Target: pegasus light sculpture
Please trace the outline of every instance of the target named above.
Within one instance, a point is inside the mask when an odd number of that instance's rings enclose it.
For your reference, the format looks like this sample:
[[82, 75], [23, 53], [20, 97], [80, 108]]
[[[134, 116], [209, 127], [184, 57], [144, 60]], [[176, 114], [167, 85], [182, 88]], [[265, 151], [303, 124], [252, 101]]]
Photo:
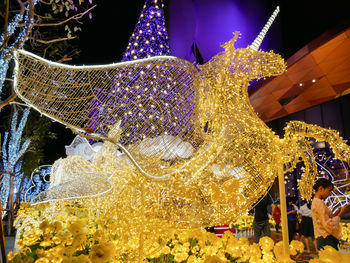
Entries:
[[[278, 12], [277, 8], [252, 46], [236, 49], [234, 45], [239, 35], [236, 31], [233, 39], [223, 45], [224, 51], [218, 54], [205, 64], [197, 67], [187, 61], [174, 57], [164, 56], [100, 66], [72, 66], [51, 62], [25, 51], [17, 51], [16, 56], [15, 90], [19, 97], [29, 105], [45, 115], [65, 125], [81, 136], [105, 142], [91, 163], [76, 157], [69, 157], [63, 165], [62, 172], [79, 174], [59, 185], [55, 186], [38, 196], [35, 202], [45, 202], [94, 196], [94, 205], [107, 213], [115, 212], [118, 222], [129, 222], [129, 229], [154, 229], [154, 225], [148, 227], [144, 222], [153, 222], [158, 228], [177, 227], [211, 226], [229, 222], [266, 194], [277, 175], [292, 170], [301, 157], [306, 165], [304, 176], [299, 183], [300, 191], [304, 198], [311, 198], [312, 186], [317, 171], [308, 137], [328, 142], [339, 160], [349, 161], [350, 149], [335, 131], [296, 121], [292, 121], [286, 126], [284, 139], [279, 138], [258, 116], [249, 101], [247, 88], [251, 80], [280, 75], [286, 70], [286, 63], [277, 53], [259, 51], [260, 43]], [[116, 155], [117, 149], [122, 151], [124, 155]]]

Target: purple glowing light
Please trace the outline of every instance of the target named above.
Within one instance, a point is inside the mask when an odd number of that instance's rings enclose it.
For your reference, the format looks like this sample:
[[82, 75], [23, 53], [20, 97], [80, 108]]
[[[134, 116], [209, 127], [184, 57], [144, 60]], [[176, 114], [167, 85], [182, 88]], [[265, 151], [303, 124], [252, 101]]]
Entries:
[[[97, 90], [95, 95], [97, 99], [92, 102], [92, 112], [88, 126], [95, 130], [99, 126], [103, 126], [102, 133], [106, 134], [111, 126], [113, 126], [118, 120], [122, 120], [121, 126], [123, 130], [121, 139], [121, 143], [127, 144], [131, 142], [139, 140], [144, 133], [153, 134], [152, 132], [146, 131], [140, 131], [140, 126], [144, 127], [146, 122], [150, 123], [148, 126], [151, 130], [151, 124], [156, 118], [163, 118], [155, 121], [166, 126], [175, 120], [171, 120], [170, 115], [179, 115], [181, 111], [174, 110], [165, 114], [166, 102], [173, 95], [170, 91], [168, 95], [146, 90], [140, 85], [135, 84], [141, 76], [138, 73], [132, 72], [130, 68], [125, 72], [119, 72], [117, 76], [111, 76], [113, 80], [111, 84], [111, 88], [107, 92], [103, 90]], [[166, 55], [170, 55], [170, 50], [167, 31], [165, 25], [163, 6], [162, 0], [146, 0], [135, 28], [123, 57], [122, 61], [127, 61], [155, 56]], [[154, 98], [157, 103], [157, 107], [148, 109], [146, 105], [151, 105], [148, 98]], [[150, 73], [156, 77], [161, 73], [162, 69], [158, 69]], [[188, 105], [184, 106], [179, 99], [177, 108], [188, 108]], [[135, 111], [138, 105], [145, 105], [143, 110]], [[163, 80], [157, 80], [157, 87], [163, 86]], [[154, 116], [154, 120], [149, 120], [150, 116]], [[132, 87], [126, 91], [125, 87]], [[103, 104], [101, 101], [107, 101]]]
[[140, 59], [155, 56], [168, 55], [170, 54], [170, 50], [167, 31], [165, 25], [163, 6], [162, 0], [146, 0], [145, 4], [138, 21], [135, 27], [134, 32], [131, 36], [129, 43], [123, 57], [122, 61], [128, 61], [136, 59]]

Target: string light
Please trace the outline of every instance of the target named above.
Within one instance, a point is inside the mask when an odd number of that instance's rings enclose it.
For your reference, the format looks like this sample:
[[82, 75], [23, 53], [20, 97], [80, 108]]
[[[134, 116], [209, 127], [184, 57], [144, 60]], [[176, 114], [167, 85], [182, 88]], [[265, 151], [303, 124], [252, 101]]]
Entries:
[[[128, 61], [162, 55], [169, 55], [170, 53], [168, 38], [166, 31], [162, 1], [151, 0], [147, 0], [143, 8], [139, 19], [132, 34], [128, 45], [123, 57], [122, 61]], [[109, 91], [99, 90], [97, 92], [97, 99], [92, 103], [92, 107], [89, 125], [91, 129], [95, 129], [99, 126], [113, 126], [122, 115], [126, 116], [126, 111], [129, 116], [128, 121], [129, 122], [134, 119], [137, 127], [141, 117], [146, 118], [144, 113], [138, 113], [132, 114], [129, 108], [120, 109], [116, 114], [108, 120], [106, 120], [105, 116], [108, 109], [105, 109], [104, 105], [100, 103], [101, 99], [108, 101], [117, 105], [130, 105], [130, 102], [140, 98], [140, 93], [138, 86], [130, 90], [127, 86], [124, 91], [117, 88], [121, 85], [125, 85], [127, 81], [131, 83], [134, 77], [129, 70], [126, 74], [117, 74], [118, 77], [114, 79]], [[161, 75], [162, 70], [156, 69], [156, 72], [152, 73], [153, 77], [156, 78]], [[138, 139], [128, 133], [127, 140], [131, 138]], [[145, 71], [141, 71], [140, 74], [143, 75]], [[105, 132], [107, 132], [109, 128], [105, 128]], [[100, 122], [103, 118], [104, 123]], [[168, 122], [171, 123], [171, 117]], [[157, 13], [157, 17], [153, 15]]]
[[21, 143], [22, 133], [28, 117], [30, 109], [26, 108], [23, 113], [20, 123], [17, 125], [18, 111], [15, 111], [12, 117], [10, 133], [5, 132], [4, 136], [4, 140], [2, 146], [2, 153], [3, 161], [2, 159], [3, 169], [3, 182], [1, 186], [1, 191], [0, 196], [1, 202], [5, 207], [7, 202], [10, 191], [10, 176], [13, 176], [14, 180], [14, 188], [19, 189], [20, 184], [23, 174], [21, 170], [22, 164], [19, 160], [23, 155], [28, 148], [30, 144], [31, 140], [27, 139], [22, 145]]
[[[323, 142], [317, 142], [316, 147], [311, 148], [309, 154], [313, 158], [315, 179], [322, 177], [326, 178], [332, 181], [334, 185], [334, 188], [330, 197], [325, 202], [330, 209], [335, 210], [339, 207], [349, 203], [350, 196], [348, 192], [349, 187], [348, 185], [349, 180], [347, 171], [349, 170], [349, 164], [336, 158], [331, 148], [330, 148]], [[305, 177], [305, 169], [310, 169], [305, 167], [304, 161], [302, 159], [297, 164], [294, 170], [287, 174], [286, 179], [288, 179], [288, 184], [286, 185], [286, 189], [289, 195], [299, 197], [299, 189], [302, 188], [303, 197], [305, 197], [305, 187], [307, 187], [307, 191], [310, 195], [311, 185], [300, 185], [301, 178]], [[310, 140], [311, 145], [315, 145], [314, 140]], [[312, 178], [310, 178], [311, 182], [312, 184]], [[338, 133], [334, 131], [336, 135]], [[308, 161], [308, 167], [310, 164]]]
[[[198, 70], [189, 62], [169, 57], [157, 57], [110, 66], [89, 67], [89, 84], [98, 83], [98, 95], [90, 94], [97, 88], [86, 89], [86, 84], [77, 79], [74, 83], [82, 83], [71, 87], [80, 91], [53, 89], [41, 84], [41, 79], [55, 79], [55, 83], [67, 83], [53, 76], [66, 76], [58, 71], [70, 70], [69, 78], [84, 75], [84, 71], [88, 67], [75, 67], [49, 62], [21, 51], [16, 54], [17, 61], [16, 90], [21, 98], [52, 118], [62, 120], [76, 131], [85, 131], [91, 100], [97, 98], [104, 107], [101, 122], [104, 126], [97, 126], [93, 133], [108, 137], [109, 130], [113, 127], [112, 118], [119, 117], [121, 122], [121, 132], [117, 143], [126, 153], [131, 154], [147, 178], [167, 180], [167, 189], [164, 193], [167, 200], [173, 195], [184, 204], [181, 206], [168, 206], [175, 212], [188, 213], [194, 209], [201, 215], [203, 206], [219, 212], [195, 218], [184, 216], [184, 221], [191, 221], [196, 224], [220, 224], [243, 212], [265, 192], [274, 180], [279, 162], [275, 153], [281, 143], [256, 115], [249, 106], [247, 94], [242, 92], [242, 86], [248, 85], [251, 79], [280, 74], [286, 68], [282, 58], [272, 52], [258, 52], [251, 49], [234, 49], [234, 43], [238, 37], [237, 33], [232, 40], [224, 45], [225, 51], [219, 54]], [[181, 148], [176, 140], [190, 145], [194, 149], [192, 155], [187, 155], [189, 159], [176, 158], [170, 162], [161, 158], [177, 145], [177, 152]], [[98, 76], [117, 75], [121, 73], [123, 77], [119, 82], [120, 91], [115, 93], [114, 101], [109, 101], [110, 86], [107, 82], [104, 90]], [[157, 192], [164, 191], [164, 185], [145, 181], [144, 186]], [[166, 140], [156, 148], [149, 139], [158, 137], [163, 138], [166, 134], [174, 139]], [[38, 62], [44, 70], [45, 76], [39, 75], [30, 68]], [[215, 175], [210, 167], [215, 164], [220, 168], [219, 174]], [[82, 94], [78, 102], [71, 103], [74, 99], [71, 94]], [[44, 94], [53, 100], [41, 100], [36, 94]], [[244, 175], [232, 174], [231, 170], [244, 171]], [[199, 202], [197, 208], [192, 207], [194, 199]], [[142, 153], [144, 148], [150, 149], [145, 157]], [[130, 187], [135, 187], [141, 183], [134, 181]], [[95, 162], [94, 167], [103, 166]], [[75, 162], [71, 167], [79, 167]], [[122, 103], [115, 103], [116, 98]], [[265, 149], [260, 152], [256, 148]], [[266, 184], [261, 184], [262, 179]]]
[[50, 185], [50, 181], [48, 176], [49, 176], [52, 170], [52, 166], [50, 165], [42, 165], [32, 171], [30, 178], [26, 177], [24, 184], [22, 193], [21, 198], [22, 201], [28, 202], [32, 201], [34, 197], [38, 195], [39, 193], [48, 189]]
[[[224, 224], [247, 211], [248, 207], [264, 196], [281, 170], [286, 172], [294, 168], [300, 156], [311, 162], [307, 154], [308, 144], [305, 138], [314, 137], [330, 143], [338, 151], [337, 155], [346, 160], [350, 154], [350, 149], [335, 132], [300, 122], [290, 122], [286, 128], [284, 138], [280, 139], [257, 115], [249, 102], [247, 89], [250, 81], [281, 74], [286, 68], [285, 61], [273, 52], [256, 51], [252, 47], [237, 49], [233, 46], [240, 35], [236, 32], [233, 39], [223, 45], [224, 51], [216, 55], [208, 62], [197, 68], [189, 62], [177, 58], [162, 56], [104, 66], [78, 67], [49, 62], [27, 52], [19, 51], [16, 55], [16, 67], [15, 90], [19, 97], [42, 113], [64, 124], [84, 136], [103, 140], [104, 144], [91, 163], [77, 156], [56, 162], [66, 180], [36, 197], [34, 202], [39, 203], [74, 199], [91, 212], [89, 219], [95, 220], [97, 210], [99, 217], [114, 221], [118, 243], [119, 261], [124, 255], [129, 262], [141, 261], [150, 248], [146, 245], [159, 241], [160, 236], [169, 234], [169, 230], [201, 227]], [[103, 109], [99, 125], [91, 131], [91, 102], [99, 101]], [[305, 174], [300, 183], [306, 197], [313, 182], [314, 166], [310, 165], [305, 170]], [[112, 84], [116, 86], [113, 98], [109, 96]], [[121, 149], [123, 155], [116, 155], [117, 148]], [[60, 211], [47, 211], [53, 216]], [[113, 77], [119, 75], [118, 85]]]
[[167, 32], [166, 30], [165, 23], [163, 7], [163, 1], [151, 0], [147, 0], [144, 6], [139, 19], [135, 27], [134, 32], [131, 37], [129, 41], [128, 45], [123, 57], [122, 61], [127, 61], [136, 59], [140, 59], [149, 57], [163, 55], [170, 55], [170, 50]]
[[[28, 4], [26, 8], [26, 12], [23, 14], [16, 14], [9, 23], [7, 27], [7, 37], [15, 40], [6, 47], [1, 49], [0, 56], [0, 94], [2, 93], [2, 89], [4, 85], [7, 73], [9, 67], [9, 63], [12, 58], [12, 53], [15, 49], [19, 49], [23, 47], [27, 35], [26, 32], [30, 31], [32, 27], [33, 21], [30, 17], [30, 9]], [[5, 39], [4, 32], [0, 36], [0, 46], [3, 46]], [[26, 25], [20, 29], [18, 34], [16, 37], [15, 34], [20, 24]], [[36, 6], [37, 0], [32, 3]]]

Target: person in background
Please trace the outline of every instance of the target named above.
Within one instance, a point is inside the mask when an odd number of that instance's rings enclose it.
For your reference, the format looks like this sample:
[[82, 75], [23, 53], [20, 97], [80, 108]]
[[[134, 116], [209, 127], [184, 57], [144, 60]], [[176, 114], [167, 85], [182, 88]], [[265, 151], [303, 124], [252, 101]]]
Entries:
[[348, 205], [344, 206], [339, 209], [334, 213], [327, 207], [324, 201], [331, 193], [334, 187], [332, 182], [325, 178], [320, 178], [315, 182], [314, 187], [315, 194], [313, 199], [311, 208], [312, 210], [312, 215], [314, 230], [315, 235], [317, 244], [317, 249], [319, 250], [327, 245], [331, 246], [337, 250], [338, 250], [339, 239], [342, 237], [340, 222], [341, 217], [347, 212]]
[[287, 197], [287, 210], [288, 228], [289, 242], [291, 242], [294, 238], [294, 236], [297, 232], [297, 228], [296, 230], [297, 224], [297, 208], [293, 203], [293, 198], [291, 197]]
[[272, 200], [269, 195], [265, 195], [254, 208], [254, 215], [253, 228], [255, 241], [257, 244], [262, 236], [262, 232], [265, 236], [267, 236], [271, 237], [270, 227], [268, 213], [268, 207], [272, 204]]
[[276, 232], [279, 232], [279, 230], [281, 222], [281, 211], [279, 201], [278, 199], [272, 206], [272, 216], [275, 222], [275, 226]]
[[310, 248], [309, 239], [311, 239], [314, 244], [315, 250], [317, 250], [316, 239], [315, 241], [314, 235], [314, 231], [313, 227], [312, 216], [311, 203], [306, 201], [301, 202], [303, 203], [298, 212], [298, 213], [301, 217], [301, 221], [300, 225], [299, 232], [301, 236], [301, 240], [305, 243], [307, 252], [310, 252]]

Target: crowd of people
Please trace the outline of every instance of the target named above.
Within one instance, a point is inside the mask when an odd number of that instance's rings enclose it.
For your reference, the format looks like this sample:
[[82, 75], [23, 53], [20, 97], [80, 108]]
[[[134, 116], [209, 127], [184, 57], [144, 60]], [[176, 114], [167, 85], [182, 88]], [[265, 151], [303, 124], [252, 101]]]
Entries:
[[[346, 213], [349, 206], [344, 206], [338, 209], [334, 213], [326, 206], [325, 201], [332, 191], [334, 187], [332, 182], [325, 178], [319, 178], [314, 185], [314, 195], [312, 201], [299, 200], [294, 197], [287, 197], [287, 209], [288, 229], [289, 243], [294, 239], [302, 241], [305, 245], [307, 253], [311, 251], [311, 245], [313, 245], [315, 252], [327, 245], [331, 246], [338, 250], [338, 245], [341, 235], [340, 218]], [[279, 232], [281, 221], [281, 208], [278, 198], [275, 202], [272, 197], [268, 194], [257, 203], [252, 210], [254, 216], [253, 229], [255, 242], [258, 243], [262, 235], [271, 237], [269, 218], [274, 218], [276, 232]]]

